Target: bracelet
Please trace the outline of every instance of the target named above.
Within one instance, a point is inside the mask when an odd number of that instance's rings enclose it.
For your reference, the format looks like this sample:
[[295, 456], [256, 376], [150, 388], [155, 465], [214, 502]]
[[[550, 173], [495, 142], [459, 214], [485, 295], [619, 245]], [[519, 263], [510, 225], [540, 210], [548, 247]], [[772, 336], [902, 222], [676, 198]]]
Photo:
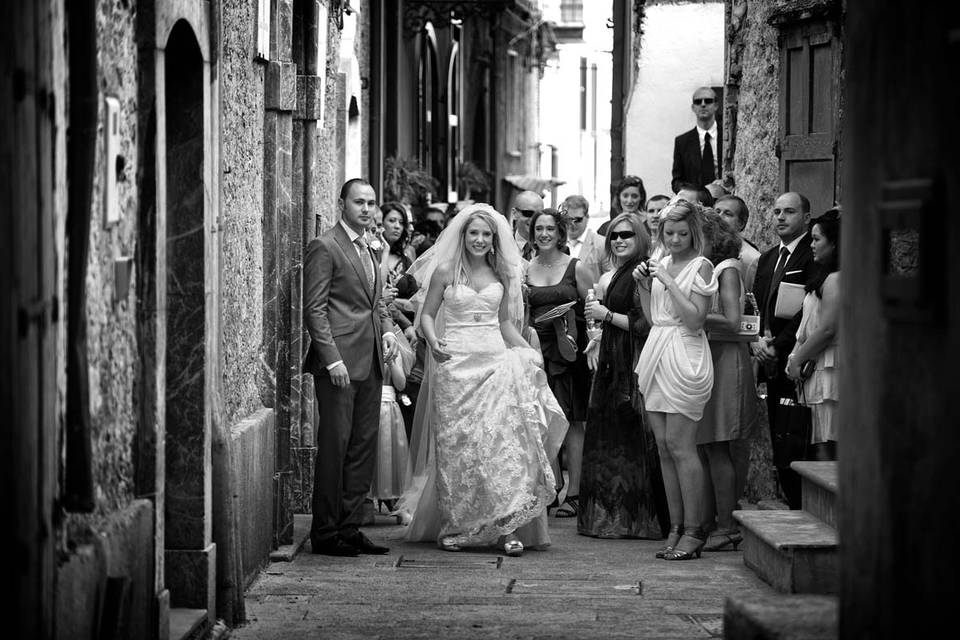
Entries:
[[612, 322], [613, 316], [613, 312], [612, 312], [608, 310], [605, 316], [603, 321], [605, 324], [609, 324]]

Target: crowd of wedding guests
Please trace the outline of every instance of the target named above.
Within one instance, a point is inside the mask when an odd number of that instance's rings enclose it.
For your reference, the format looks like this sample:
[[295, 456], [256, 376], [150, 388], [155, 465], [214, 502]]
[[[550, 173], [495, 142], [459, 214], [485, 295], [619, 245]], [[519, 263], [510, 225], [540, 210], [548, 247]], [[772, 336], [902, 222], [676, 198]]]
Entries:
[[[576, 518], [578, 532], [584, 536], [666, 540], [656, 556], [670, 561], [698, 558], [702, 551], [736, 550], [742, 538], [732, 514], [743, 494], [748, 469], [736, 462], [730, 445], [757, 437], [764, 402], [778, 484], [790, 508], [800, 507], [799, 480], [789, 463], [802, 459], [836, 459], [840, 210], [835, 208], [814, 218], [804, 195], [789, 191], [775, 199], [771, 219], [780, 242], [762, 252], [742, 235], [750, 214], [748, 204], [715, 181], [705, 186], [680, 182], [675, 196], [647, 195], [640, 177], [626, 176], [617, 187], [610, 218], [595, 231], [589, 227], [589, 202], [580, 195], [568, 196], [558, 208], [547, 208], [536, 192], [519, 192], [506, 213], [484, 205], [416, 219], [407, 204], [356, 200], [359, 263], [369, 254], [378, 266], [369, 298], [371, 317], [382, 325], [383, 344], [379, 420], [366, 465], [372, 479], [362, 496], [341, 497], [340, 531], [311, 536], [316, 551], [338, 555], [387, 552], [353, 531], [370, 516], [361, 505], [376, 505], [410, 526], [410, 539], [435, 541], [448, 552], [480, 544], [500, 544], [509, 556], [548, 543], [546, 517]], [[307, 322], [313, 342], [340, 345], [335, 333]], [[341, 192], [341, 213], [349, 219], [351, 191]], [[516, 412], [500, 413], [499, 404], [512, 397]], [[356, 470], [348, 451], [340, 467]], [[531, 421], [527, 406], [539, 407], [539, 419]]]

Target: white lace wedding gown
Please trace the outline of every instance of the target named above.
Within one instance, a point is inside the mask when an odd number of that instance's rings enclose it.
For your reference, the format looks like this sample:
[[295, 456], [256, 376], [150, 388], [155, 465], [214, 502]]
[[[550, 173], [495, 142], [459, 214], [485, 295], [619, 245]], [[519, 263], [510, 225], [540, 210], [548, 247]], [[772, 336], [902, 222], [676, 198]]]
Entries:
[[446, 362], [437, 364], [430, 384], [432, 388], [430, 457], [419, 484], [420, 492], [406, 538], [413, 540], [434, 540], [451, 535], [460, 546], [497, 544], [499, 537], [515, 530], [526, 547], [548, 546], [546, 506], [555, 496], [555, 479], [549, 463], [556, 456], [569, 424], [548, 385], [544, 371], [535, 364], [538, 355], [533, 349], [505, 347], [497, 318], [504, 287], [495, 281], [478, 292], [463, 283], [446, 287], [441, 308], [444, 348], [452, 357]]

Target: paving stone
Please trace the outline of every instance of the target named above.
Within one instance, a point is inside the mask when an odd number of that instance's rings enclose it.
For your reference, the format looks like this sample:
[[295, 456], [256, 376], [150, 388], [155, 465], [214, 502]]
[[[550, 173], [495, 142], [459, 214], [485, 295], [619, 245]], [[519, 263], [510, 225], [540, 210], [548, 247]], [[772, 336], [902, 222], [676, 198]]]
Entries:
[[743, 564], [742, 552], [705, 553], [700, 560], [669, 562], [653, 558], [663, 542], [646, 540], [602, 540], [576, 535], [576, 519], [550, 519], [552, 546], [542, 551], [527, 550], [521, 558], [506, 557], [495, 548], [450, 554], [429, 543], [410, 543], [403, 540], [404, 529], [387, 520], [363, 530], [372, 540], [392, 547], [390, 555], [340, 559], [309, 553], [309, 544], [288, 562], [275, 562], [265, 569], [247, 592], [248, 623], [231, 631], [232, 640], [271, 640], [275, 638], [392, 639], [448, 638], [481, 639], [597, 639], [644, 638], [670, 640], [721, 637], [725, 597], [735, 595], [748, 600], [774, 591]]

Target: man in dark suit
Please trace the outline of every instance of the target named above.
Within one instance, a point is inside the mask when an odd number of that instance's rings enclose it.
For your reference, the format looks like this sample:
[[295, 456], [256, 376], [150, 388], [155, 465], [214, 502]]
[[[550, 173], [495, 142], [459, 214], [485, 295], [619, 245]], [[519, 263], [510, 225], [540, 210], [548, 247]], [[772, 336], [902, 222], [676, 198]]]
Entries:
[[796, 412], [806, 415], [800, 421], [792, 420], [788, 423], [782, 401], [797, 402], [795, 385], [785, 374], [786, 361], [796, 341], [796, 334], [802, 315], [801, 310], [786, 318], [777, 317], [775, 313], [781, 283], [805, 284], [810, 277], [814, 264], [807, 228], [810, 220], [810, 205], [807, 198], [797, 192], [786, 192], [775, 200], [773, 209], [775, 228], [781, 242], [764, 252], [758, 259], [753, 291], [760, 310], [763, 335], [760, 340], [752, 345], [754, 356], [761, 362], [759, 381], [767, 384], [767, 403], [775, 464], [781, 486], [791, 509], [801, 508], [800, 477], [788, 466], [794, 459], [804, 459], [805, 438], [809, 438], [809, 411]]
[[374, 255], [366, 241], [365, 232], [372, 222], [377, 199], [373, 187], [363, 179], [351, 179], [343, 185], [338, 203], [340, 221], [323, 235], [311, 241], [307, 247], [303, 270], [304, 322], [311, 338], [304, 369], [313, 375], [322, 421], [317, 426], [317, 452], [314, 471], [311, 536], [312, 552], [340, 556], [355, 556], [359, 553], [387, 553], [387, 548], [373, 544], [360, 530], [363, 503], [372, 482], [376, 438], [378, 433], [383, 361], [396, 356], [398, 345], [388, 311], [380, 297], [383, 286]]
[[720, 166], [722, 155], [722, 140], [719, 134], [716, 118], [718, 106], [716, 93], [709, 87], [700, 87], [694, 92], [691, 108], [697, 120], [697, 125], [692, 129], [676, 137], [673, 155], [672, 180], [671, 185], [675, 194], [679, 191], [681, 183], [687, 182], [703, 187], [721, 177]]

